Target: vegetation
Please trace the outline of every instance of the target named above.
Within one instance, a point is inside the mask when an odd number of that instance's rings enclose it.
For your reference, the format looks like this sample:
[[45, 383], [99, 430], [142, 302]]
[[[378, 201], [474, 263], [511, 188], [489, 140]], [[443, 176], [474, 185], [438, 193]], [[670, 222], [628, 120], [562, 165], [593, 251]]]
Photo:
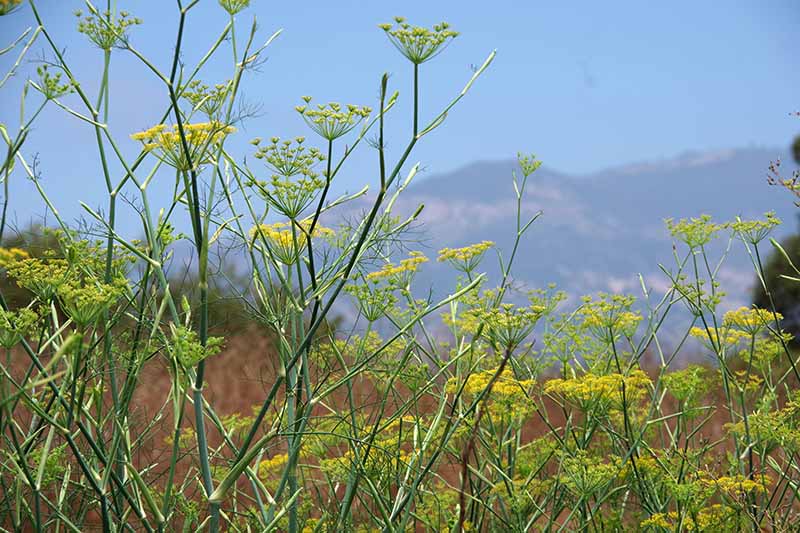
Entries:
[[[666, 222], [675, 243], [675, 264], [662, 267], [671, 289], [657, 296], [642, 283], [642, 296], [601, 294], [574, 300], [550, 286], [522, 293], [511, 285], [515, 253], [540, 213], [524, 213], [522, 200], [540, 165], [536, 157], [519, 154], [519, 171], [510, 176], [518, 208], [512, 249], [500, 251], [492, 241], [441, 250], [436, 258], [454, 269], [448, 297], [419, 299], [415, 279], [429, 258], [412, 247], [407, 231], [420, 214], [399, 218], [392, 208], [419, 171], [410, 156], [429, 133], [442, 127], [493, 61], [492, 52], [444, 108], [427, 117], [420, 114], [421, 71], [459, 35], [445, 23], [423, 29], [398, 18], [379, 27], [409, 62], [411, 115], [395, 116], [399, 95], [381, 75], [377, 101], [370, 105], [302, 102], [295, 108], [310, 137], [254, 139], [249, 154], [234, 153], [228, 142], [242, 128], [234, 111], [242, 87], [277, 33], [259, 48], [255, 23], [243, 32], [238, 22], [249, 0], [218, 0], [229, 19], [196, 66], [181, 64], [182, 38], [198, 1], [178, 2], [179, 24], [172, 60], [145, 57], [134, 44], [143, 21], [129, 14], [88, 4], [76, 27], [99, 51], [103, 66], [98, 94], [87, 94], [42, 19], [37, 2], [0, 1], [0, 14], [32, 18], [34, 26], [1, 52], [18, 50], [17, 75], [34, 43], [43, 44], [50, 58], [24, 85], [19, 126], [0, 125], [7, 150], [0, 168], [8, 207], [8, 180], [29, 179], [58, 223], [49, 252], [8, 245], [0, 250], [0, 269], [31, 297], [0, 299], [0, 370], [0, 526], [15, 531], [370, 531], [693, 531], [798, 530], [800, 431], [799, 369], [775, 305], [727, 310], [717, 281], [721, 258], [708, 252], [708, 242], [725, 236], [751, 254], [758, 277], [766, 281], [761, 256], [778, 218], [717, 222], [706, 216]], [[261, 355], [276, 362], [252, 411], [222, 413], [206, 387], [227, 340], [211, 331], [211, 288], [228, 286], [209, 258], [224, 246], [238, 246], [248, 263], [241, 302], [270, 331], [273, 346]], [[63, 111], [94, 133], [108, 205], [104, 215], [84, 205], [95, 227], [80, 232], [63, 221], [22, 148], [45, 105]], [[167, 93], [162, 121], [130, 136], [141, 146], [129, 155], [108, 128], [112, 58], [127, 53], [145, 65]], [[662, 326], [681, 308], [694, 318], [684, 337], [697, 339], [714, 365], [676, 368], [683, 342], [667, 350]], [[357, 194], [332, 197], [331, 188], [355, 150], [373, 150], [377, 178]], [[180, 241], [191, 244], [196, 261], [196, 300], [180, 296], [171, 280], [170, 261]], [[120, 192], [135, 195], [142, 224], [140, 241], [126, 240], [117, 230]], [[402, 120], [410, 130], [398, 160], [388, 160], [385, 123]], [[231, 80], [201, 80], [208, 61], [229, 53]], [[332, 314], [339, 302], [352, 302], [359, 316], [346, 327], [332, 327]], [[154, 179], [174, 179], [174, 196], [159, 206], [149, 193]], [[370, 203], [362, 217], [347, 223], [336, 213], [359, 198]], [[503, 275], [491, 285], [480, 267], [495, 258]], [[156, 395], [157, 413], [142, 413], [139, 400]], [[154, 374], [167, 377], [165, 388], [151, 387]], [[189, 236], [175, 234], [181, 220], [188, 220]]]

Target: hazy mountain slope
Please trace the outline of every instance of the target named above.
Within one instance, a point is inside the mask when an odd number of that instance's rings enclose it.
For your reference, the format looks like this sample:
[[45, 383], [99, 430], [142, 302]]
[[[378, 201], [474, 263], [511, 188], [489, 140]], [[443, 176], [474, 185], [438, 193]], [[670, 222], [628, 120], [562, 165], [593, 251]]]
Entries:
[[[719, 220], [731, 220], [737, 215], [755, 217], [773, 209], [785, 222], [778, 236], [795, 231], [797, 211], [787, 193], [766, 183], [766, 172], [769, 162], [780, 156], [788, 160], [780, 150], [760, 149], [743, 149], [708, 153], [689, 153], [673, 159], [621, 167], [583, 176], [570, 176], [542, 167], [530, 180], [524, 198], [523, 210], [528, 216], [542, 209], [543, 213], [526, 237], [516, 260], [515, 280], [532, 288], [553, 281], [574, 295], [598, 291], [639, 291], [638, 273], [642, 274], [652, 288], [659, 289], [666, 285], [658, 268], [658, 262], [670, 265], [673, 260], [671, 240], [664, 226], [664, 218], [696, 216], [704, 212]], [[476, 162], [453, 172], [423, 178], [410, 187], [400, 205], [401, 211], [410, 212], [421, 203], [425, 204], [422, 218], [426, 228], [426, 245], [430, 254], [444, 246], [459, 246], [486, 239], [496, 241], [500, 249], [509, 252], [514, 237], [515, 201], [510, 175], [515, 161]], [[752, 266], [739, 244], [733, 250], [721, 274], [732, 306], [747, 302], [752, 279]], [[444, 291], [451, 284], [449, 274], [442, 265], [431, 265], [420, 280]], [[487, 261], [489, 275], [497, 275], [498, 269]]]

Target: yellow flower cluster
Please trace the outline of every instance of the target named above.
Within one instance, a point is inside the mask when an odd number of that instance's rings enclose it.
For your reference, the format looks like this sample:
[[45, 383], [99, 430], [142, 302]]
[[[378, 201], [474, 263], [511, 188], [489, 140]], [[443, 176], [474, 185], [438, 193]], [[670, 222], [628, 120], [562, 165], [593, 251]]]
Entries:
[[748, 513], [742, 513], [741, 509], [723, 504], [713, 504], [704, 507], [693, 514], [694, 518], [687, 513], [681, 518], [677, 512], [657, 513], [642, 521], [639, 525], [642, 531], [662, 529], [670, 531], [677, 530], [680, 521], [681, 530], [706, 532], [717, 531], [741, 531], [747, 529], [750, 524]]
[[130, 16], [128, 12], [124, 11], [120, 12], [118, 17], [114, 15], [109, 11], [105, 11], [97, 14], [92, 13], [84, 17], [82, 11], [77, 11], [75, 14], [78, 19], [78, 31], [84, 34], [101, 49], [108, 51], [110, 50], [121, 41], [125, 41], [127, 28], [134, 25], [138, 25], [142, 23], [141, 19]]
[[271, 458], [263, 460], [258, 464], [258, 476], [266, 482], [272, 476], [282, 467], [288, 462], [288, 454], [278, 454]]
[[385, 31], [390, 41], [403, 55], [416, 65], [426, 62], [443, 50], [443, 46], [450, 40], [458, 36], [458, 32], [449, 29], [449, 24], [445, 22], [434, 25], [432, 29], [421, 27], [412, 26], [402, 17], [395, 17], [394, 21], [399, 26], [395, 27], [391, 24], [382, 24], [378, 27]]
[[745, 339], [749, 339], [750, 336], [745, 332], [740, 330], [728, 328], [717, 328], [709, 327], [708, 329], [696, 326], [691, 328], [689, 332], [690, 336], [694, 337], [704, 342], [705, 344], [709, 344], [711, 338], [714, 346], [731, 346], [736, 344]]
[[371, 107], [349, 104], [343, 107], [340, 103], [331, 102], [327, 104], [318, 104], [314, 107], [310, 107], [312, 98], [304, 95], [303, 99], [306, 105], [295, 106], [295, 110], [300, 114], [311, 129], [328, 141], [332, 141], [346, 134], [354, 128], [363, 120], [369, 116], [372, 111]]
[[0, 308], [0, 344], [3, 348], [10, 349], [15, 345], [24, 337], [33, 332], [33, 328], [39, 318], [38, 314], [30, 308], [23, 308], [16, 311], [6, 310]]
[[[489, 398], [489, 414], [494, 418], [505, 418], [510, 416], [516, 419], [522, 419], [534, 410], [535, 406], [528, 392], [536, 384], [535, 380], [518, 380], [511, 369], [506, 368], [498, 377], [493, 386]], [[497, 367], [469, 375], [463, 386], [463, 393], [469, 396], [474, 397], [484, 392], [497, 371]], [[455, 377], [449, 379], [445, 390], [450, 393], [456, 393], [462, 385]]]
[[598, 403], [604, 406], [610, 404], [616, 408], [622, 408], [622, 385], [625, 384], [626, 399], [629, 403], [645, 396], [652, 384], [651, 379], [641, 370], [636, 369], [626, 376], [618, 373], [599, 375], [587, 373], [582, 376], [565, 379], [555, 379], [545, 382], [544, 391], [548, 394], [555, 394], [563, 397], [582, 406]]
[[583, 319], [583, 324], [594, 331], [602, 339], [610, 340], [609, 336], [620, 334], [627, 336], [632, 336], [643, 317], [639, 314], [630, 310], [635, 301], [635, 297], [617, 294], [611, 295], [600, 293], [595, 301], [589, 296], [583, 297], [583, 305], [580, 309], [578, 315]]
[[455, 268], [464, 272], [470, 272], [476, 268], [486, 251], [495, 245], [494, 241], [484, 241], [469, 246], [458, 248], [444, 248], [439, 251], [438, 260], [440, 263], [446, 261], [451, 263]]
[[28, 257], [19, 259], [11, 263], [4, 265], [7, 269], [10, 276], [15, 279], [18, 285], [31, 291], [43, 302], [49, 302], [55, 295], [60, 286], [68, 280], [69, 266], [66, 260], [53, 258], [41, 259]]
[[[775, 322], [775, 316], [773, 312], [765, 309], [741, 307], [740, 308], [726, 312], [723, 318], [723, 326], [734, 327], [740, 329], [752, 336], [754, 336], [771, 322]], [[778, 322], [783, 319], [782, 315], [776, 312]]]
[[729, 225], [735, 234], [745, 241], [754, 244], [754, 245], [766, 238], [774, 227], [779, 225], [783, 222], [778, 218], [774, 212], [766, 212], [764, 220], [758, 220], [746, 221], [739, 218]]
[[711, 216], [704, 214], [697, 218], [685, 219], [681, 219], [676, 222], [672, 219], [666, 219], [665, 222], [669, 231], [673, 237], [685, 243], [692, 249], [701, 247], [711, 241], [719, 231], [725, 228], [725, 224], [718, 224], [711, 222]]
[[188, 171], [196, 169], [201, 165], [211, 162], [213, 158], [211, 148], [219, 146], [226, 136], [236, 131], [234, 127], [225, 125], [216, 121], [202, 123], [184, 124], [183, 129], [186, 143], [185, 147], [177, 124], [170, 131], [165, 124], [160, 124], [143, 131], [132, 134], [131, 139], [142, 142], [146, 151], [153, 152], [165, 163], [181, 171]]
[[709, 486], [715, 488], [720, 491], [733, 496], [738, 495], [754, 493], [768, 493], [768, 484], [772, 481], [767, 477], [758, 476], [758, 479], [752, 479], [739, 475], [735, 476], [725, 476], [714, 479], [703, 479], [702, 481]]
[[[291, 265], [295, 263], [307, 245], [307, 236], [312, 222], [309, 218], [303, 221], [268, 224], [260, 224], [251, 228], [249, 232], [251, 246], [260, 238], [266, 239], [268, 247], [275, 259], [286, 265]], [[317, 224], [314, 229], [312, 238], [333, 236], [335, 232], [331, 229]]]
[[603, 457], [591, 456], [581, 449], [573, 456], [564, 457], [561, 462], [561, 468], [563, 472], [560, 479], [567, 489], [576, 496], [588, 499], [598, 491], [603, 490], [623, 473], [623, 466], [618, 458], [613, 458], [609, 463]]
[[249, 6], [251, 0], [219, 0], [220, 6], [231, 15], [235, 15]]
[[14, 247], [10, 248], [6, 248], [0, 247], [0, 267], [4, 267], [10, 264], [29, 257], [28, 252], [19, 248]]
[[688, 402], [694, 399], [702, 396], [710, 389], [711, 383], [709, 376], [709, 372], [707, 368], [699, 365], [688, 365], [686, 368], [668, 373], [663, 375], [662, 380], [665, 387], [675, 398], [681, 402]]
[[409, 275], [416, 272], [421, 264], [428, 262], [428, 258], [421, 252], [417, 251], [412, 251], [409, 258], [404, 259], [397, 265], [390, 262], [383, 266], [380, 270], [367, 274], [366, 279], [374, 283], [378, 283], [383, 280], [396, 281], [400, 281], [399, 285], [406, 285], [408, 281]]
[[6, 15], [10, 13], [19, 6], [22, 2], [22, 0], [0, 0], [0, 16]]
[[80, 326], [90, 326], [99, 318], [101, 314], [123, 296], [128, 287], [126, 278], [119, 278], [110, 283], [100, 283], [82, 284], [72, 281], [61, 285], [58, 289], [58, 295], [66, 313]]
[[193, 80], [181, 89], [181, 97], [188, 101], [194, 109], [198, 109], [206, 115], [211, 120], [218, 120], [222, 106], [231, 89], [231, 82], [221, 84], [217, 84], [212, 88], [205, 84], [199, 80]]

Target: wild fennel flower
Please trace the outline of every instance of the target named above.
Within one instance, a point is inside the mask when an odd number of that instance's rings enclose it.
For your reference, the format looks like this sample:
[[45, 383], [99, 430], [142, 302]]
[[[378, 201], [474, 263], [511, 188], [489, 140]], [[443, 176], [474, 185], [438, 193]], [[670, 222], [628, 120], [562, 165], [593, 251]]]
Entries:
[[691, 402], [695, 399], [702, 396], [710, 390], [712, 384], [710, 378], [708, 368], [698, 365], [689, 365], [685, 368], [662, 375], [662, 381], [666, 390], [670, 392], [678, 401], [685, 404]]
[[[272, 224], [260, 224], [250, 229], [250, 243], [254, 244], [259, 238], [265, 240], [270, 251], [277, 260], [287, 266], [296, 263], [307, 245], [307, 234], [310, 229], [311, 220], [307, 219], [302, 221], [276, 223]], [[334, 235], [334, 230], [316, 224], [312, 238], [321, 237], [328, 237]]]
[[362, 121], [368, 117], [372, 111], [371, 107], [348, 104], [346, 106], [333, 102], [311, 106], [312, 97], [303, 97], [305, 105], [296, 106], [295, 110], [299, 113], [310, 128], [319, 135], [328, 141], [332, 141], [348, 133]]
[[725, 476], [717, 478], [702, 478], [701, 481], [723, 493], [732, 496], [738, 496], [751, 493], [759, 493], [766, 494], [769, 490], [767, 485], [771, 482], [770, 478], [766, 476], [762, 480], [762, 476], [757, 476], [757, 479], [750, 479], [741, 475]]
[[583, 320], [583, 324], [596, 334], [599, 338], [609, 342], [614, 341], [613, 337], [619, 334], [629, 337], [633, 335], [642, 319], [642, 315], [631, 310], [636, 298], [627, 295], [599, 293], [597, 299], [587, 296], [583, 297], [583, 304], [578, 313]]
[[387, 280], [391, 284], [401, 287], [406, 287], [410, 282], [411, 278], [418, 270], [420, 265], [428, 261], [427, 257], [419, 251], [413, 251], [408, 258], [404, 259], [397, 265], [391, 262], [387, 263], [379, 270], [370, 273], [366, 275], [366, 281], [378, 282], [382, 280]]
[[277, 137], [273, 137], [267, 146], [259, 146], [254, 157], [263, 161], [266, 166], [274, 172], [269, 187], [265, 182], [255, 181], [250, 183], [268, 203], [281, 213], [290, 219], [294, 219], [301, 215], [304, 210], [310, 206], [317, 194], [325, 185], [324, 181], [314, 169], [315, 164], [326, 159], [318, 149], [304, 146], [305, 137], [297, 137], [292, 141], [288, 140], [282, 141]]
[[750, 335], [743, 331], [726, 327], [720, 328], [709, 327], [708, 329], [695, 326], [690, 329], [689, 335], [701, 341], [712, 350], [720, 349], [736, 345], [743, 340], [750, 338]]
[[752, 365], [766, 375], [769, 371], [773, 362], [781, 357], [785, 354], [784, 344], [789, 344], [794, 337], [788, 333], [782, 333], [780, 337], [773, 334], [766, 336], [760, 336], [754, 339], [752, 346], [748, 346], [739, 352], [740, 359]]
[[184, 146], [179, 130], [178, 125], [174, 125], [171, 131], [165, 124], [160, 124], [143, 131], [131, 135], [132, 139], [143, 143], [145, 150], [153, 153], [162, 161], [180, 171], [190, 171], [213, 161], [213, 148], [217, 147], [222, 143], [226, 136], [236, 131], [234, 127], [225, 125], [216, 121], [202, 123], [184, 124], [183, 126], [188, 154]]
[[740, 308], [726, 312], [723, 318], [723, 326], [733, 327], [741, 330], [752, 336], [756, 335], [774, 321], [776, 315], [779, 322], [783, 317], [777, 312], [775, 316], [771, 311], [765, 309], [741, 307]]
[[488, 249], [493, 247], [495, 243], [491, 241], [484, 240], [484, 241], [460, 248], [444, 248], [439, 251], [438, 262], [449, 262], [453, 267], [462, 272], [469, 273], [475, 270]]
[[626, 375], [615, 373], [600, 375], [592, 373], [587, 373], [582, 376], [565, 379], [555, 379], [547, 381], [544, 386], [545, 393], [559, 395], [585, 409], [595, 406], [603, 408], [610, 406], [617, 409], [622, 409], [622, 385], [625, 384], [625, 399], [630, 402], [640, 399], [647, 394], [652, 384], [651, 380], [642, 370], [636, 369]]
[[673, 237], [685, 243], [692, 250], [702, 247], [713, 239], [727, 225], [713, 223], [710, 215], [703, 214], [700, 217], [688, 219], [681, 219], [676, 222], [670, 218], [666, 219], [665, 222], [669, 231]]
[[83, 284], [73, 280], [58, 286], [57, 293], [66, 314], [79, 326], [91, 326], [99, 317], [106, 310], [126, 292], [127, 286], [127, 280], [121, 278], [112, 283], [91, 283]]
[[271, 458], [265, 459], [259, 462], [257, 471], [259, 479], [269, 486], [277, 484], [276, 476], [279, 475], [280, 471], [288, 461], [288, 454], [277, 454]]
[[346, 286], [345, 290], [355, 298], [360, 311], [366, 320], [370, 322], [376, 321], [388, 313], [394, 306], [397, 301], [397, 296], [395, 295], [396, 287], [388, 284], [379, 284], [374, 279], [370, 282], [364, 283], [354, 283]]
[[0, 16], [3, 16], [9, 14], [17, 8], [22, 2], [22, 0], [0, 0]]
[[231, 90], [231, 81], [210, 87], [199, 80], [194, 80], [181, 88], [180, 93], [181, 97], [191, 104], [194, 109], [199, 110], [207, 116], [210, 121], [217, 121], [220, 117], [220, 111]]
[[220, 337], [208, 337], [205, 346], [202, 345], [196, 331], [186, 327], [185, 326], [172, 326], [174, 356], [180, 362], [183, 367], [188, 368], [196, 365], [207, 358], [218, 354], [222, 349], [224, 343], [224, 339]]
[[298, 175], [309, 177], [315, 177], [319, 175], [313, 168], [319, 162], [324, 161], [325, 157], [317, 148], [304, 146], [305, 138], [301, 136], [291, 140], [282, 141], [277, 137], [271, 138], [271, 143], [264, 146], [260, 145], [261, 139], [255, 139], [252, 143], [258, 147], [254, 157], [263, 161], [265, 165], [279, 176], [289, 178]]
[[49, 302], [55, 295], [60, 286], [67, 282], [70, 272], [68, 263], [65, 259], [53, 258], [36, 258], [26, 257], [5, 265], [8, 275], [16, 281], [17, 285], [31, 291], [43, 302]]
[[249, 7], [250, 0], [219, 0], [219, 5], [226, 11], [231, 15], [234, 15]]
[[[536, 385], [536, 380], [518, 380], [511, 369], [506, 368], [498, 377], [493, 386], [489, 398], [489, 414], [494, 418], [504, 418], [510, 416], [517, 419], [524, 418], [536, 408], [528, 392]], [[475, 397], [485, 391], [498, 369], [494, 368], [470, 374], [463, 385], [463, 393], [470, 397]], [[462, 386], [455, 377], [447, 381], [446, 390], [449, 394], [455, 392]]]
[[618, 458], [613, 458], [609, 463], [602, 457], [590, 456], [585, 450], [578, 450], [574, 456], [565, 456], [561, 462], [561, 469], [562, 473], [559, 479], [570, 492], [577, 498], [589, 499], [600, 490], [604, 489], [618, 477], [622, 471], [622, 464]]
[[10, 248], [6, 248], [0, 247], [0, 267], [4, 267], [17, 261], [28, 258], [29, 256], [28, 252], [22, 249], [14, 247]]
[[523, 176], [527, 177], [534, 173], [541, 166], [542, 162], [536, 159], [536, 156], [532, 154], [528, 155], [522, 154], [521, 152], [517, 154], [518, 163], [522, 172]]
[[10, 349], [26, 336], [32, 333], [36, 324], [39, 319], [39, 315], [33, 310], [26, 307], [15, 311], [0, 309], [0, 345], [4, 348]]
[[398, 25], [382, 24], [378, 26], [385, 32], [390, 41], [398, 50], [404, 56], [417, 66], [431, 59], [443, 51], [447, 44], [460, 34], [450, 29], [449, 23], [444, 22], [434, 25], [432, 29], [409, 25], [404, 17], [395, 17], [394, 22]]
[[735, 235], [738, 235], [742, 240], [751, 244], [756, 245], [768, 236], [772, 229], [781, 224], [781, 219], [777, 217], [774, 212], [766, 212], [764, 220], [743, 220], [737, 216], [737, 220], [729, 224]]
[[[720, 290], [720, 283], [714, 280], [709, 284], [704, 279], [700, 279], [696, 281], [688, 280], [685, 275], [680, 275], [673, 283], [674, 290], [680, 295], [682, 300], [689, 310], [694, 316], [699, 317], [706, 311], [714, 311], [718, 307], [726, 293]], [[710, 289], [706, 288], [710, 284]]]
[[44, 97], [48, 100], [52, 100], [74, 91], [73, 83], [61, 84], [61, 79], [62, 73], [58, 72], [54, 74], [50, 74], [47, 64], [37, 67], [37, 73], [39, 77], [38, 85]]
[[142, 19], [135, 17], [131, 17], [129, 13], [125, 11], [120, 11], [118, 17], [109, 11], [105, 11], [101, 13], [90, 13], [85, 16], [79, 9], [75, 14], [78, 19], [78, 32], [84, 34], [96, 45], [101, 49], [105, 51], [109, 51], [119, 43], [127, 40], [127, 31], [130, 26], [139, 25], [142, 23]]

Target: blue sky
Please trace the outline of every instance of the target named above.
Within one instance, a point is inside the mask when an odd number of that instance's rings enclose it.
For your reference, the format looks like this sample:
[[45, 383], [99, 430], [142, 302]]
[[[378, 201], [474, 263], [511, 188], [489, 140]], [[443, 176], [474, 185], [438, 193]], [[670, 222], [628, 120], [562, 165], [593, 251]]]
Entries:
[[[800, 121], [788, 113], [800, 109], [797, 93], [800, 79], [795, 50], [800, 28], [800, 6], [792, 0], [725, 2], [518, 2], [499, 0], [490, 3], [445, 1], [361, 2], [349, 1], [292, 3], [253, 0], [251, 7], [237, 17], [241, 34], [257, 16], [260, 43], [278, 28], [284, 31], [267, 51], [268, 61], [244, 80], [244, 101], [260, 106], [260, 114], [241, 127], [237, 153], [247, 155], [249, 138], [310, 134], [293, 109], [305, 93], [322, 100], [374, 105], [381, 72], [391, 73], [390, 86], [400, 91], [400, 103], [390, 119], [389, 150], [399, 151], [409, 132], [410, 66], [394, 49], [376, 25], [400, 14], [423, 26], [446, 20], [461, 34], [444, 53], [421, 68], [422, 117], [430, 117], [451, 99], [492, 50], [497, 49], [496, 61], [440, 129], [426, 139], [411, 159], [422, 162], [428, 174], [450, 170], [475, 160], [509, 158], [520, 150], [536, 153], [549, 167], [568, 173], [586, 173], [625, 163], [673, 156], [688, 150], [706, 150], [757, 145], [784, 149], [800, 128]], [[48, 189], [69, 216], [78, 215], [77, 198], [103, 198], [92, 130], [52, 106], [43, 115], [23, 152], [30, 158], [36, 153]], [[118, 50], [112, 60], [112, 93], [110, 129], [132, 159], [138, 147], [126, 136], [153, 124], [164, 108], [165, 89], [134, 59]], [[81, 7], [81, 1], [40, 2], [43, 18], [90, 94], [97, 85], [102, 55], [75, 31], [74, 10]], [[166, 70], [178, 18], [174, 2], [133, 0], [117, 3], [145, 21], [131, 32], [132, 43]], [[227, 22], [215, 0], [202, 0], [189, 16], [183, 61], [192, 66]], [[367, 148], [345, 168], [338, 186], [343, 190], [374, 182], [375, 153]], [[27, 63], [16, 80], [4, 87], [0, 107], [0, 122], [16, 128], [21, 82], [36, 66]], [[0, 47], [33, 22], [27, 7], [0, 20]], [[37, 203], [31, 186], [17, 178], [15, 210], [22, 220]], [[226, 47], [219, 61], [212, 62], [200, 77], [209, 82], [220, 82], [231, 76]], [[0, 72], [4, 72], [11, 63], [10, 54], [0, 58]]]

